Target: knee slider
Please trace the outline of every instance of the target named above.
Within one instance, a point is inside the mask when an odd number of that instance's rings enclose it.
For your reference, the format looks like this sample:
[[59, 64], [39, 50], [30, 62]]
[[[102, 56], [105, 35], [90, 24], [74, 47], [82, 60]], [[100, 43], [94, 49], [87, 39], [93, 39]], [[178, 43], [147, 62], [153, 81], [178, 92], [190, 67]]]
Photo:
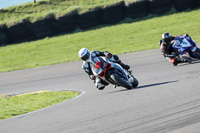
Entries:
[[96, 89], [97, 87], [100, 91], [101, 90], [105, 88], [105, 86], [106, 85], [102, 84], [101, 79], [97, 78], [96, 81]]

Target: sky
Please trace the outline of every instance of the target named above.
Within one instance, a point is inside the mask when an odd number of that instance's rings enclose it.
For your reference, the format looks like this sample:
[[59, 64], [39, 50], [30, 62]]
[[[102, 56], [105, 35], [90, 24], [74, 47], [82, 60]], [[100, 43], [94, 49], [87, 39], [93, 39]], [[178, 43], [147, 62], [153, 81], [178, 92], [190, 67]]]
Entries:
[[12, 6], [19, 5], [30, 2], [33, 2], [33, 0], [0, 0], [0, 8], [6, 8]]

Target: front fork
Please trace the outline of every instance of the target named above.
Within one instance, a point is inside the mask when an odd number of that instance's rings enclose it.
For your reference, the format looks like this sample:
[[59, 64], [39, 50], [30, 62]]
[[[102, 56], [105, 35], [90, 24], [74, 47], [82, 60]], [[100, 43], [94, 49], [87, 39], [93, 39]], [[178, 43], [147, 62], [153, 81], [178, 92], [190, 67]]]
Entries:
[[124, 69], [124, 71], [127, 76], [129, 83], [133, 83], [134, 81], [134, 77], [131, 73]]

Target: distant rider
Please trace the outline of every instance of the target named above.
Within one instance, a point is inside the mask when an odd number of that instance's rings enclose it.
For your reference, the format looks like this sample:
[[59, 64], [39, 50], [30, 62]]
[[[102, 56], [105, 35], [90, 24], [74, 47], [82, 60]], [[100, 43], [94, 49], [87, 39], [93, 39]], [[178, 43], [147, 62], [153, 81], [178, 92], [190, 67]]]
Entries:
[[95, 80], [95, 84], [96, 88], [100, 89], [98, 90], [102, 90], [109, 84], [105, 82], [98, 77], [94, 77], [96, 76], [92, 73], [91, 67], [89, 63], [89, 61], [92, 55], [93, 56], [104, 56], [108, 58], [109, 58], [109, 60], [119, 64], [125, 69], [127, 70], [130, 69], [130, 66], [123, 64], [117, 55], [113, 55], [107, 51], [102, 52], [98, 51], [94, 51], [90, 52], [87, 48], [84, 48], [80, 49], [78, 53], [79, 57], [83, 60], [83, 64], [82, 67], [89, 76], [91, 80]]
[[[171, 36], [171, 34], [167, 32], [166, 31], [163, 35], [162, 33], [162, 40], [160, 40], [160, 47], [162, 55], [170, 62], [175, 66], [179, 63], [184, 62], [182, 61], [181, 61], [176, 58], [177, 54], [178, 53], [174, 53], [173, 50], [172, 46], [175, 38], [179, 37], [181, 38], [185, 37], [189, 37], [188, 34], [175, 36]], [[195, 41], [193, 41], [195, 45], [196, 45]]]

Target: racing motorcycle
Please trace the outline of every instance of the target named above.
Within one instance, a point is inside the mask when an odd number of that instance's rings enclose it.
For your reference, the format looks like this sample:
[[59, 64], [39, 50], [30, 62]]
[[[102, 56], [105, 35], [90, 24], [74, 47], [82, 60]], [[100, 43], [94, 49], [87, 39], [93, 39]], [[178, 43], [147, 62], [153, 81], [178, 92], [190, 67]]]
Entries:
[[183, 62], [193, 63], [191, 62], [200, 60], [200, 50], [195, 44], [189, 36], [179, 36], [175, 38], [173, 44], [172, 42], [172, 47], [174, 52], [177, 59]]
[[111, 84], [115, 86], [120, 86], [124, 87], [128, 89], [130, 89], [134, 88], [138, 86], [138, 80], [128, 71], [122, 68], [119, 64], [112, 61], [107, 58], [100, 56], [92, 56], [90, 61], [89, 61], [93, 74], [97, 77], [99, 77], [104, 81], [109, 84]]

